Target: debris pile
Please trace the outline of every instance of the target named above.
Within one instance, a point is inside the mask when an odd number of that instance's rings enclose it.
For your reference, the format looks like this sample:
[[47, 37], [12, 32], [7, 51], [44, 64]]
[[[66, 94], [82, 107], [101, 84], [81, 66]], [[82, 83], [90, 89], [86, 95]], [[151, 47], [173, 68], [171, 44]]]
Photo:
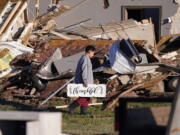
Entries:
[[[169, 35], [164, 37], [156, 44], [154, 32], [154, 26], [150, 19], [143, 20], [138, 22], [132, 19], [107, 25], [99, 26], [90, 26], [83, 24], [80, 26], [75, 28], [61, 29], [56, 28], [56, 22], [52, 20], [52, 18], [62, 14], [71, 8], [70, 7], [57, 5], [49, 9], [47, 13], [36, 18], [29, 22], [26, 17], [27, 11], [26, 12], [27, 2], [23, 1], [19, 1], [17, 2], [8, 2], [6, 6], [1, 13], [0, 18], [0, 83], [0, 93], [1, 97], [11, 100], [16, 98], [25, 100], [25, 102], [38, 104], [43, 99], [45, 99], [55, 92], [72, 78], [74, 75], [78, 59], [83, 55], [84, 48], [88, 45], [93, 45], [97, 48], [97, 52], [95, 56], [92, 60], [95, 79], [95, 83], [100, 84], [98, 83], [107, 84], [107, 96], [104, 100], [104, 108], [109, 109], [113, 107], [122, 96], [150, 96], [151, 93], [173, 91], [176, 86], [177, 82], [176, 78], [180, 72], [179, 64], [180, 66], [179, 53], [180, 49], [178, 45], [180, 40], [180, 35]], [[64, 87], [55, 95], [57, 96], [69, 99], [66, 95], [66, 87]]]

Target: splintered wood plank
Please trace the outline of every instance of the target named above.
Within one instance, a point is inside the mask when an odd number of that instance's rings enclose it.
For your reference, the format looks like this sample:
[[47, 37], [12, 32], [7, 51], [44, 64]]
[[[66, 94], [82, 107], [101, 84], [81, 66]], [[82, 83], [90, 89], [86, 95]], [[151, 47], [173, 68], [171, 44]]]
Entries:
[[4, 9], [8, 2], [16, 2], [20, 0], [0, 0], [0, 11], [4, 10]]
[[8, 2], [3, 9], [0, 15], [0, 23], [3, 19], [3, 17], [12, 4], [12, 2], [8, 1]]
[[27, 2], [23, 2], [20, 7], [21, 7], [18, 11], [12, 18], [8, 26], [7, 28], [6, 26], [6, 30], [5, 28], [4, 33], [1, 38], [2, 41], [6, 40], [11, 33], [12, 31], [11, 30], [12, 28], [15, 24], [26, 8], [27, 6]]
[[171, 73], [168, 73], [160, 75], [159, 76], [148, 81], [138, 84], [135, 85], [130, 87], [129, 89], [123, 92], [119, 91], [121, 92], [117, 93], [117, 97], [116, 95], [115, 98], [110, 99], [107, 104], [105, 109], [110, 109], [118, 102], [120, 98], [133, 91], [139, 89], [148, 88], [154, 86], [154, 85], [168, 77]]
[[7, 3], [11, 2], [6, 0], [1, 0], [0, 3], [0, 10], [2, 10], [5, 6], [6, 4], [7, 6]]
[[172, 35], [166, 35], [165, 37], [164, 35], [156, 45], [158, 47], [162, 46], [164, 44], [172, 38]]
[[20, 7], [20, 6], [22, 3], [22, 1], [18, 1], [16, 4], [16, 5], [9, 15], [7, 19], [6, 19], [4, 24], [3, 25], [0, 29], [0, 34], [4, 31], [10, 22], [10, 21], [13, 17], [17, 11]]
[[28, 17], [28, 11], [29, 10], [25, 9], [24, 14], [24, 19], [27, 24], [29, 22]]
[[28, 23], [25, 28], [20, 37], [18, 40], [18, 42], [22, 43], [23, 45], [27, 45], [29, 38], [31, 35], [31, 33], [33, 29], [33, 23]]
[[178, 34], [166, 35], [162, 37], [158, 43], [156, 44], [157, 48], [165, 44], [166, 43], [175, 36], [180, 36], [180, 33]]
[[36, 16], [37, 18], [40, 14], [40, 0], [36, 0], [36, 6], [35, 4], [36, 10]]

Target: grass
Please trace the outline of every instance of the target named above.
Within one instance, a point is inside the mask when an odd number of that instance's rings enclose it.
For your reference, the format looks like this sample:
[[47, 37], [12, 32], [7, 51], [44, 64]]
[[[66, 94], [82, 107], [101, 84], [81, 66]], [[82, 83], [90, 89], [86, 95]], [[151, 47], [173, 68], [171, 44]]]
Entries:
[[[80, 110], [79, 108], [76, 109], [74, 115], [66, 114], [68, 113], [63, 113], [62, 126], [62, 132], [64, 133], [78, 135], [113, 135], [117, 133], [114, 130], [114, 111], [112, 110], [105, 111], [101, 110], [101, 106], [91, 106], [88, 108], [90, 115], [84, 116], [79, 114]], [[172, 104], [168, 103], [128, 103], [128, 108], [141, 108], [166, 106], [170, 106]], [[11, 110], [20, 110], [20, 108], [11, 104], [6, 104], [0, 103], [0, 110], [6, 110], [4, 111]], [[60, 100], [50, 100], [48, 103], [48, 105], [53, 106], [57, 106], [66, 104], [68, 104]]]
[[[100, 106], [95, 106], [97, 107], [89, 107], [89, 111], [91, 115], [87, 116], [83, 116], [79, 115], [79, 109], [76, 110], [75, 115], [64, 114], [63, 117], [63, 125], [62, 127], [63, 133], [86, 135], [103, 134], [116, 134], [114, 130], [114, 111], [109, 110], [107, 111], [102, 111]], [[169, 106], [172, 104], [168, 103], [128, 103], [128, 108], [143, 108], [156, 107], [165, 106]]]
[[[88, 107], [88, 112], [91, 114], [86, 116], [80, 115], [80, 108], [77, 108], [74, 115], [72, 115], [65, 113], [63, 114], [62, 125], [62, 132], [64, 133], [78, 135], [104, 135], [109, 134], [107, 135], [115, 134], [114, 127], [114, 112], [110, 110], [106, 111], [101, 110], [101, 106], [92, 106]], [[67, 104], [57, 100], [55, 101], [49, 101], [48, 104], [54, 106], [64, 105]], [[99, 102], [101, 102], [100, 100]]]
[[49, 106], [57, 106], [66, 105], [66, 103], [61, 101], [62, 100], [49, 100], [48, 103]]
[[[63, 114], [62, 127], [62, 131], [63, 133], [79, 135], [99, 135], [99, 134], [103, 135], [108, 134], [108, 135], [115, 134], [114, 127], [114, 111], [108, 110], [109, 111], [105, 111], [101, 110], [101, 106], [92, 106], [88, 107], [88, 112], [91, 114], [86, 116], [80, 115], [80, 108], [78, 108], [75, 110], [75, 114], [71, 115], [66, 113]], [[57, 100], [55, 101], [49, 101], [48, 104], [53, 106], [57, 106], [67, 104]]]
[[76, 110], [75, 115], [64, 114], [63, 117], [63, 125], [62, 127], [63, 133], [86, 135], [103, 134], [115, 134], [114, 129], [114, 115], [113, 111], [102, 111], [100, 107], [89, 107], [89, 113], [92, 115], [85, 116], [79, 115], [79, 109]]
[[171, 106], [171, 103], [165, 103], [159, 102], [161, 103], [155, 102], [157, 103], [146, 103], [148, 102], [144, 103], [143, 102], [139, 103], [134, 102], [132, 103], [128, 103], [128, 108], [143, 108], [141, 107], [145, 108], [156, 107], [158, 107]]
[[0, 110], [7, 111], [13, 111], [18, 109], [14, 106], [10, 105], [0, 105]]
[[[101, 134], [113, 134], [114, 132], [113, 125], [112, 127], [113, 121], [113, 119], [112, 118], [108, 119], [95, 119], [91, 118], [87, 119], [84, 118], [80, 119], [76, 119], [73, 118], [67, 122], [66, 120], [66, 124], [63, 124], [63, 131], [64, 133], [77, 134], [84, 135]], [[68, 128], [69, 127], [71, 128]]]

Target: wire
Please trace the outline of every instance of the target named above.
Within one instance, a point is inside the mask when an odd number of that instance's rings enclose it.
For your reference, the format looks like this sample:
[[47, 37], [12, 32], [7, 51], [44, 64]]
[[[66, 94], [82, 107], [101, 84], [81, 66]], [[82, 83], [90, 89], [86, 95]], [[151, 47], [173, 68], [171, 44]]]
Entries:
[[[68, 13], [70, 13], [70, 11], [72, 11], [73, 9], [76, 9], [85, 3], [88, 2], [89, 0], [84, 0], [75, 5], [76, 5], [70, 8], [69, 10], [61, 15], [61, 18], [62, 16], [67, 16], [68, 15]], [[69, 12], [68, 12], [69, 11]]]

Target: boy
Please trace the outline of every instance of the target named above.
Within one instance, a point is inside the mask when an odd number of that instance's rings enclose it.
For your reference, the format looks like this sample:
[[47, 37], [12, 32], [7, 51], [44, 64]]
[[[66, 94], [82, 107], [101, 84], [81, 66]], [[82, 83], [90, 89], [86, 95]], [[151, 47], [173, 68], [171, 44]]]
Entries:
[[[86, 86], [87, 88], [88, 84], [93, 84], [94, 82], [94, 80], [92, 68], [92, 64], [90, 58], [93, 58], [94, 56], [95, 50], [96, 50], [94, 46], [90, 45], [86, 47], [85, 51], [85, 55], [82, 56], [79, 61], [77, 65], [75, 76], [75, 83], [78, 84], [83, 84], [85, 88]], [[80, 106], [80, 112], [82, 115], [86, 115], [88, 113], [87, 110], [90, 98], [86, 97], [79, 97], [78, 99], [73, 102], [69, 105], [69, 111], [72, 115], [73, 114], [74, 110], [76, 107]]]

